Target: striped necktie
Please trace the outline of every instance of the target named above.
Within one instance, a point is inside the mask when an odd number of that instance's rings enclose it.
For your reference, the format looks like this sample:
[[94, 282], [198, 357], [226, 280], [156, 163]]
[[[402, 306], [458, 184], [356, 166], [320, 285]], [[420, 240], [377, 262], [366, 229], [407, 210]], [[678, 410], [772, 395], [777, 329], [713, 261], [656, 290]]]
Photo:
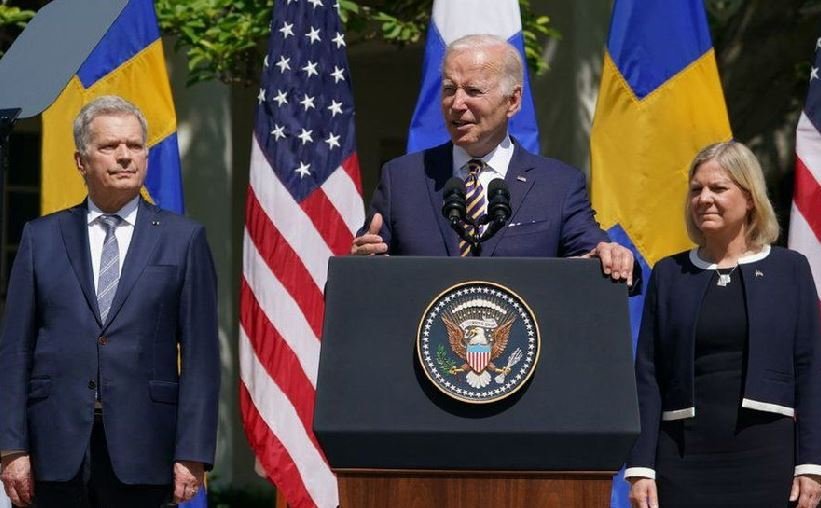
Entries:
[[117, 288], [120, 276], [119, 248], [115, 230], [122, 221], [121, 216], [114, 214], [100, 215], [99, 220], [105, 229], [105, 236], [100, 261], [100, 268], [97, 287], [97, 299], [101, 320], [105, 324]]
[[[479, 174], [486, 164], [480, 159], [471, 159], [467, 164], [467, 176], [465, 181], [466, 201], [466, 212], [468, 217], [474, 222], [480, 218], [484, 212], [485, 208], [485, 197], [483, 188], [479, 180]], [[461, 256], [470, 256], [472, 249], [472, 245], [464, 240], [460, 240], [459, 247]], [[478, 231], [478, 227], [468, 226], [466, 229], [469, 234], [473, 235]]]

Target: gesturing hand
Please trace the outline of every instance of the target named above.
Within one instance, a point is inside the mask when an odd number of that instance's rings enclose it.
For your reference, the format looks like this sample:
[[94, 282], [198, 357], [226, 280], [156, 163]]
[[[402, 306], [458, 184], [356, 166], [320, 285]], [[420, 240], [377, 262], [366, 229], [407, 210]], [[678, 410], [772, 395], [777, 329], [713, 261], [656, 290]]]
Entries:
[[381, 213], [375, 213], [371, 220], [367, 232], [361, 236], [354, 239], [351, 250], [351, 254], [356, 255], [365, 255], [382, 254], [386, 253], [388, 249], [387, 245], [379, 234], [383, 224], [383, 219]]

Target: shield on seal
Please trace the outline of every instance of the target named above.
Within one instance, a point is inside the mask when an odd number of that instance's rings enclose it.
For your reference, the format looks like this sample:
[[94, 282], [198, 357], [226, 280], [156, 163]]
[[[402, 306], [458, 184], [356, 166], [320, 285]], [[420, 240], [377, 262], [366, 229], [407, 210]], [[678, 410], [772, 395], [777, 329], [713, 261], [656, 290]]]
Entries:
[[468, 344], [466, 350], [466, 360], [469, 366], [478, 374], [485, 370], [491, 356], [491, 345], [478, 344], [472, 345]]

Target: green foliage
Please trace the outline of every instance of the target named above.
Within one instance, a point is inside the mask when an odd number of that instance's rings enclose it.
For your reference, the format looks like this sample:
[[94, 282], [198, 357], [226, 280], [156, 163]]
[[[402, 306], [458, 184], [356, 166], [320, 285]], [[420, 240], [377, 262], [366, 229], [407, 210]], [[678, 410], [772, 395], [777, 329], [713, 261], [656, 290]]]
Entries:
[[542, 75], [547, 71], [549, 67], [546, 61], [541, 57], [541, 50], [544, 39], [549, 37], [556, 38], [561, 38], [560, 32], [550, 26], [550, 18], [544, 15], [540, 16], [535, 15], [532, 10], [530, 4], [530, 0], [519, 0], [522, 17], [522, 31], [524, 42], [526, 59], [529, 67], [538, 75]]
[[[189, 84], [212, 79], [217, 79], [226, 83], [239, 83], [250, 86], [256, 83], [268, 34], [273, 0], [155, 0], [160, 27], [164, 34], [176, 36], [176, 48], [187, 52], [190, 72]], [[433, 0], [372, 0], [368, 1], [338, 0], [337, 4], [341, 18], [346, 27], [346, 41], [349, 45], [368, 40], [381, 40], [400, 47], [421, 42], [429, 21]], [[549, 26], [549, 17], [533, 15], [529, 0], [520, 0], [523, 22], [523, 31], [527, 60], [531, 68], [538, 73], [544, 72], [548, 67], [541, 57], [540, 50], [544, 37], [558, 37], [558, 32]]]
[[155, 6], [162, 33], [176, 36], [176, 49], [184, 49], [187, 53], [190, 73], [189, 84], [211, 79], [217, 79], [226, 83], [247, 83], [257, 71], [261, 56], [259, 45], [268, 35], [273, 0], [155, 0]]
[[[26, 24], [35, 14], [34, 10], [22, 9], [16, 6], [10, 6], [6, 0], [0, 1], [0, 31], [4, 33], [8, 31], [16, 32], [22, 30]], [[0, 37], [0, 41], [2, 41], [2, 45], [0, 45], [0, 56], [4, 55], [4, 50], [11, 41], [5, 41], [6, 37]]]

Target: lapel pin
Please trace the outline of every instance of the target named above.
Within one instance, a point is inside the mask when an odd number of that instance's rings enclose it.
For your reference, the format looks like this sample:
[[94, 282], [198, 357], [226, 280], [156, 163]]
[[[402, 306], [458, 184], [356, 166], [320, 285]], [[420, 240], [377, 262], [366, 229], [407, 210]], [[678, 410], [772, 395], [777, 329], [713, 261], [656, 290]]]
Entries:
[[157, 220], [153, 220], [152, 223], [153, 226], [158, 226], [160, 223], [161, 222]]
[[519, 175], [518, 177], [517, 175], [517, 180], [521, 182], [527, 182], [526, 177]]
[[755, 277], [762, 277], [763, 279], [764, 275], [763, 272], [757, 269], [756, 271], [755, 269]]

